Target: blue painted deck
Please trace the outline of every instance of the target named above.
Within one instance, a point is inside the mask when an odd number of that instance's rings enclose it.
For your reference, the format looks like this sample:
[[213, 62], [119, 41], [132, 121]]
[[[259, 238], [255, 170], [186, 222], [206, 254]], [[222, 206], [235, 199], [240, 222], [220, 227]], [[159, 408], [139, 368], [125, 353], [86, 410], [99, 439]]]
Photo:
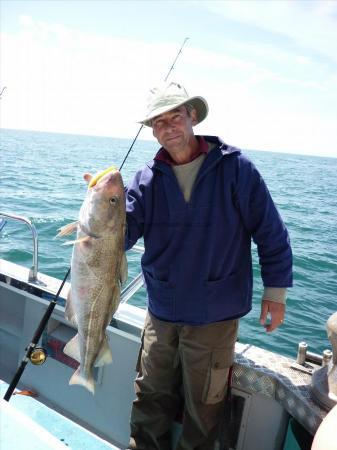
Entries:
[[62, 450], [71, 448], [73, 450], [120, 450], [106, 441], [105, 441], [67, 418], [31, 397], [20, 395], [13, 395], [9, 402], [2, 400], [9, 385], [0, 380], [1, 411], [0, 430], [0, 450]]

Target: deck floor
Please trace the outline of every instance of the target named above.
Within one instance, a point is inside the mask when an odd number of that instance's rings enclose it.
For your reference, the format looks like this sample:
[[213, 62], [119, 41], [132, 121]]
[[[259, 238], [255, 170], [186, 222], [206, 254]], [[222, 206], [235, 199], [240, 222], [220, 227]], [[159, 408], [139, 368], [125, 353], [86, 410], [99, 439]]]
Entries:
[[0, 431], [0, 446], [1, 450], [46, 450], [52, 449], [59, 450], [70, 448], [73, 450], [120, 450], [106, 441], [48, 407], [32, 397], [18, 394], [12, 396], [9, 402], [4, 401], [3, 398], [9, 385], [0, 379], [1, 412]]

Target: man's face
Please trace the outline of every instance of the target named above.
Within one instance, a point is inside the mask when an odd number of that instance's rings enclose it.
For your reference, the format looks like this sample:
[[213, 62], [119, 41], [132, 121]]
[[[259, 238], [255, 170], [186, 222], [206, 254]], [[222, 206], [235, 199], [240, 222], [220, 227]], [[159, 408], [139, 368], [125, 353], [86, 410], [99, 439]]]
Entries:
[[173, 155], [177, 152], [183, 151], [188, 147], [191, 140], [194, 137], [193, 128], [197, 121], [195, 109], [189, 113], [184, 105], [169, 112], [159, 115], [152, 120], [153, 135], [166, 150]]

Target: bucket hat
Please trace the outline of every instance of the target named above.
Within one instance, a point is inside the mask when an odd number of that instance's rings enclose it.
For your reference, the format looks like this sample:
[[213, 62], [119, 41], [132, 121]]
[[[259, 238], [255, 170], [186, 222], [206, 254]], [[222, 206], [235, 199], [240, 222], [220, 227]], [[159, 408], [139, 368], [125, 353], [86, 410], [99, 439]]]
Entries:
[[201, 121], [205, 119], [208, 113], [208, 105], [205, 99], [200, 96], [189, 96], [186, 90], [181, 84], [174, 82], [169, 82], [153, 88], [150, 91], [148, 100], [147, 113], [145, 118], [138, 123], [151, 127], [151, 120], [156, 117], [162, 114], [173, 110], [185, 104], [190, 104], [195, 108], [197, 115], [197, 120], [196, 124], [200, 123]]

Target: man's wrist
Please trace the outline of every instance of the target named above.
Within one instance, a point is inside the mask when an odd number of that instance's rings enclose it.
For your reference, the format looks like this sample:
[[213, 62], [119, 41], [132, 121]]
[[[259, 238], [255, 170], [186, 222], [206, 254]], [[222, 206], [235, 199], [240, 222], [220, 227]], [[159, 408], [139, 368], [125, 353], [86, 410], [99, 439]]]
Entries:
[[272, 287], [264, 287], [264, 292], [262, 297], [262, 301], [266, 300], [273, 301], [279, 303], [285, 304], [286, 302], [287, 294], [287, 290], [286, 288]]

